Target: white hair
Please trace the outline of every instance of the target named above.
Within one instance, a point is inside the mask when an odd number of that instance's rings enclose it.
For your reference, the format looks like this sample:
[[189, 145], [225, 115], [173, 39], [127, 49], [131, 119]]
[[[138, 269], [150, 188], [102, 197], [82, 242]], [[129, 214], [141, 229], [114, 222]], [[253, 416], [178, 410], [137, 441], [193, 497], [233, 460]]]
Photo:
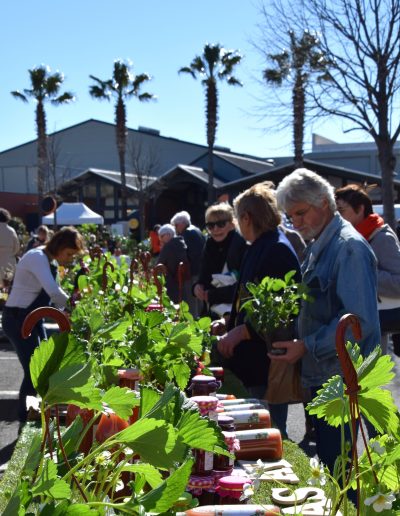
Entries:
[[276, 196], [279, 208], [284, 211], [288, 210], [292, 204], [300, 202], [306, 202], [316, 207], [320, 207], [326, 199], [332, 212], [336, 212], [336, 205], [334, 191], [334, 187], [325, 179], [314, 172], [304, 168], [299, 168], [294, 171], [283, 179], [278, 186], [276, 192]]
[[185, 224], [186, 226], [190, 226], [191, 222], [191, 218], [189, 213], [186, 211], [182, 211], [177, 213], [171, 218], [171, 224], [175, 225], [176, 224]]
[[176, 235], [176, 231], [174, 226], [170, 224], [165, 224], [161, 226], [158, 231], [158, 234], [160, 237], [166, 234], [170, 235], [171, 237], [175, 237]]

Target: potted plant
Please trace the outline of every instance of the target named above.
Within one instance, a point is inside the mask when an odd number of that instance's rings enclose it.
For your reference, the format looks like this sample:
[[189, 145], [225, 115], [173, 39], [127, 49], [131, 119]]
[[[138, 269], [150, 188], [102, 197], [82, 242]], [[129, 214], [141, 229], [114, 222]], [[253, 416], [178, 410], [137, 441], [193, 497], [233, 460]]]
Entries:
[[307, 289], [305, 285], [301, 283], [296, 283], [293, 278], [297, 271], [292, 270], [287, 273], [283, 279], [280, 278], [264, 277], [259, 284], [249, 283], [246, 286], [250, 296], [241, 307], [246, 311], [248, 320], [254, 328], [265, 341], [269, 352], [273, 354], [282, 354], [286, 350], [276, 349], [272, 349], [272, 342], [280, 340], [288, 340], [294, 338], [294, 320], [299, 312], [301, 300], [311, 300], [307, 294]]

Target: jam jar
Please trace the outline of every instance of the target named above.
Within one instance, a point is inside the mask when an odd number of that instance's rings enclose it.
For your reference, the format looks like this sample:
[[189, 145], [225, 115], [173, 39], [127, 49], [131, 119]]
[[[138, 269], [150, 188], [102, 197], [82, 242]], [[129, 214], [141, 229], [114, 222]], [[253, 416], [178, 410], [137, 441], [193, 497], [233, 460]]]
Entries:
[[248, 477], [232, 476], [221, 477], [218, 481], [218, 484], [216, 488], [216, 492], [218, 495], [220, 504], [229, 505], [247, 503], [247, 499], [243, 499], [243, 491], [245, 484], [252, 484], [252, 480]]
[[215, 396], [217, 390], [220, 386], [220, 382], [216, 380], [215, 376], [199, 375], [195, 375], [192, 379], [190, 386], [188, 388], [192, 396]]
[[[195, 460], [193, 467], [193, 474], [199, 476], [207, 476], [212, 474], [213, 464], [213, 456], [212, 452], [199, 449], [194, 449], [193, 452]], [[216, 408], [218, 404], [218, 399], [211, 396], [194, 396], [196, 397], [189, 398], [196, 403], [201, 415], [210, 419], [216, 422], [217, 418]]]

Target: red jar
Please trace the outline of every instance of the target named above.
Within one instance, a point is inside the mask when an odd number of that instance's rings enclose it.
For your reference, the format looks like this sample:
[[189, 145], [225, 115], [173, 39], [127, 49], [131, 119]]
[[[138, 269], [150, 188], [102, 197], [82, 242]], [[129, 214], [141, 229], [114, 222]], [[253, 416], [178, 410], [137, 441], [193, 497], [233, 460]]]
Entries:
[[199, 504], [202, 505], [213, 504], [215, 500], [215, 496], [214, 479], [212, 475], [206, 476], [201, 476], [191, 475], [188, 482], [187, 491], [188, 491], [199, 500]]
[[[192, 471], [193, 475], [202, 476], [207, 476], [211, 475], [213, 467], [213, 456], [212, 452], [198, 449], [194, 449], [193, 452], [195, 460]], [[212, 420], [217, 421], [216, 408], [218, 404], [218, 399], [211, 396], [194, 396], [196, 397], [189, 398], [196, 403], [202, 416], [210, 418]]]
[[[217, 471], [232, 471], [234, 463], [234, 458], [231, 458], [224, 455], [214, 455], [213, 469]], [[227, 447], [229, 452], [234, 455], [238, 447], [238, 440], [237, 440], [234, 432], [221, 431], [224, 437], [225, 443]]]
[[219, 427], [220, 425], [221, 430], [229, 432], [233, 432], [235, 431], [235, 427], [234, 418], [229, 415], [225, 414], [218, 414], [217, 416], [217, 420]]
[[245, 484], [252, 484], [252, 480], [248, 477], [232, 476], [227, 476], [219, 479], [218, 484], [216, 491], [219, 497], [219, 504], [230, 505], [237, 504], [246, 503], [246, 500], [241, 499], [243, 495], [243, 489]]
[[212, 374], [220, 383], [222, 386], [224, 379], [224, 371], [223, 367], [209, 367], [207, 368]]
[[192, 379], [190, 386], [188, 388], [191, 392], [192, 396], [215, 396], [217, 390], [220, 386], [220, 382], [218, 382], [214, 376], [199, 375], [195, 375]]

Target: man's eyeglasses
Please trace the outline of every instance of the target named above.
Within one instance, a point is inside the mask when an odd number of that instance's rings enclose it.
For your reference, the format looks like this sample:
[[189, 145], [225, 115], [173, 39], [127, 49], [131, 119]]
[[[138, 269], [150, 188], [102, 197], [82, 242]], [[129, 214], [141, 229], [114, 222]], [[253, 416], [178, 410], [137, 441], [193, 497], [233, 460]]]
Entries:
[[228, 220], [222, 220], [218, 221], [212, 222], [207, 222], [205, 225], [208, 230], [212, 230], [215, 226], [219, 228], [224, 228], [225, 226], [228, 222]]
[[299, 219], [304, 217], [311, 209], [313, 205], [309, 205], [309, 207], [298, 211], [290, 215], [286, 214], [286, 219], [288, 223], [293, 224], [293, 222], [295, 219]]

